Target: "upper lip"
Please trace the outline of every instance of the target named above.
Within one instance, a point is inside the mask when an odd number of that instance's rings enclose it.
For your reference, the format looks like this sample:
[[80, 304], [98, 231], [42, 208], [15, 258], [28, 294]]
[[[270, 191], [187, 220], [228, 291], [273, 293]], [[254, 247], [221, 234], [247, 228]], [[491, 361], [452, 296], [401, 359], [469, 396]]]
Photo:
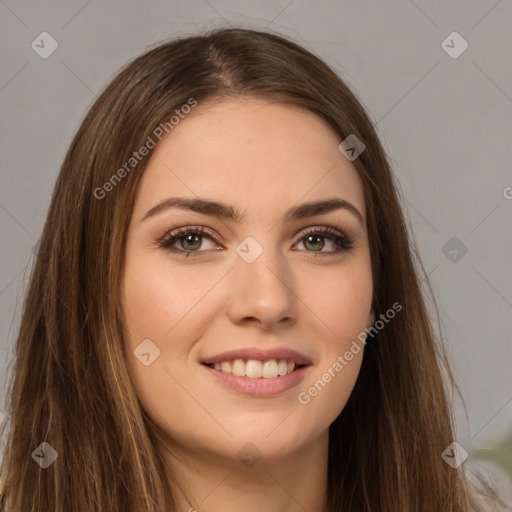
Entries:
[[239, 359], [254, 359], [262, 361], [267, 361], [273, 359], [279, 360], [282, 359], [295, 362], [296, 365], [311, 365], [312, 363], [308, 357], [294, 350], [282, 347], [265, 350], [258, 348], [246, 348], [234, 349], [202, 360], [202, 364], [212, 364]]

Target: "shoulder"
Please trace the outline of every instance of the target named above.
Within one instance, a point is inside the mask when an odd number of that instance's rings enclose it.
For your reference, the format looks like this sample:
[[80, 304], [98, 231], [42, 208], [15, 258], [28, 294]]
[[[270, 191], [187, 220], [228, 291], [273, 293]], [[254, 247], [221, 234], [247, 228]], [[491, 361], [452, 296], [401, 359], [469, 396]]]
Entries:
[[[475, 489], [474, 497], [478, 507], [478, 512], [512, 512], [512, 480], [506, 473], [490, 463], [481, 461], [473, 461], [468, 463], [466, 468], [469, 479]], [[492, 497], [497, 496], [499, 500]], [[501, 500], [503, 504], [498, 503]]]

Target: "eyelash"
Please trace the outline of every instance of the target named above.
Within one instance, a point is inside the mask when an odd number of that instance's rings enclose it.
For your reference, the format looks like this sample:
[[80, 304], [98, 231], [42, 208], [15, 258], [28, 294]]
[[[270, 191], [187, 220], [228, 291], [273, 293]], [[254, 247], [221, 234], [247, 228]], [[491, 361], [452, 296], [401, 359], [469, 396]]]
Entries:
[[[218, 243], [212, 235], [208, 234], [202, 226], [196, 227], [187, 226], [167, 233], [165, 237], [157, 243], [158, 246], [184, 257], [197, 256], [210, 251], [187, 251], [173, 247], [174, 243], [190, 234], [208, 238], [214, 242]], [[353, 249], [353, 241], [344, 234], [336, 229], [327, 226], [323, 228], [310, 228], [298, 239], [296, 243], [300, 242], [312, 235], [332, 239], [338, 248], [330, 252], [324, 252], [306, 251], [312, 253], [314, 257], [337, 254], [341, 252], [347, 252]]]

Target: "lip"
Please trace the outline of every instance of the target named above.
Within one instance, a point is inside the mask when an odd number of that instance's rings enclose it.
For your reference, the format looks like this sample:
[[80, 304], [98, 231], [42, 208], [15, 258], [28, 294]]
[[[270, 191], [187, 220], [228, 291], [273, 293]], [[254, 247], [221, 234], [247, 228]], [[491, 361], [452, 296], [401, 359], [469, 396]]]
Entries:
[[230, 350], [214, 356], [203, 359], [201, 363], [205, 365], [220, 363], [237, 359], [241, 359], [245, 360], [252, 359], [256, 359], [262, 361], [267, 361], [273, 359], [285, 359], [288, 361], [293, 361], [298, 366], [304, 365], [308, 366], [312, 365], [312, 361], [307, 356], [289, 348], [280, 347], [278, 348], [265, 350], [257, 348], [247, 348]]
[[[202, 360], [201, 365], [217, 382], [226, 387], [248, 396], [259, 397], [269, 397], [278, 395], [298, 385], [304, 378], [312, 364], [311, 358], [292, 349], [282, 347], [272, 349], [250, 348], [233, 349]], [[240, 377], [217, 370], [207, 365], [241, 359], [245, 361], [252, 359], [267, 361], [271, 359], [293, 361], [298, 368], [291, 373], [270, 379], [260, 378]]]
[[303, 366], [285, 375], [270, 379], [264, 378], [251, 378], [245, 376], [241, 377], [226, 373], [212, 368], [203, 363], [201, 366], [219, 383], [224, 386], [245, 395], [255, 397], [270, 397], [278, 395], [298, 385], [304, 378], [311, 367], [310, 365]]

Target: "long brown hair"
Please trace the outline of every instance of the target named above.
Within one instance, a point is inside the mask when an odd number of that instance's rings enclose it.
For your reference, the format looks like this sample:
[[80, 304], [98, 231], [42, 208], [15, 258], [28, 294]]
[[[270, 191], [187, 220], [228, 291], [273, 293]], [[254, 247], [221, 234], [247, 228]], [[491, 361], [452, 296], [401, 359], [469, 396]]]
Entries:
[[[306, 108], [328, 122], [341, 141], [352, 133], [367, 146], [354, 163], [364, 187], [374, 286], [373, 309], [377, 318], [397, 301], [404, 309], [367, 344], [359, 378], [345, 409], [330, 427], [326, 505], [329, 511], [400, 512], [461, 512], [475, 509], [463, 467], [453, 470], [441, 457], [442, 452], [455, 439], [448, 387], [455, 383], [427, 311], [422, 282], [429, 283], [407, 230], [393, 173], [370, 118], [349, 88], [325, 63], [292, 41], [268, 32], [239, 29], [219, 29], [204, 35], [175, 39], [155, 46], [125, 66], [95, 101], [73, 139], [58, 176], [26, 296], [16, 348], [16, 362], [10, 395], [10, 430], [1, 471], [0, 508], [7, 511], [134, 511], [161, 512], [175, 509], [164, 461], [155, 449], [154, 426], [141, 407], [127, 369], [123, 346], [120, 282], [127, 229], [136, 190], [149, 158], [142, 160], [113, 185], [112, 176], [152, 137], [156, 127], [168, 122], [173, 113], [194, 98], [199, 105], [241, 95], [269, 98]], [[44, 440], [58, 453], [57, 461], [45, 470], [33, 462], [31, 454]], [[107, 194], [96, 192], [110, 180]]]

